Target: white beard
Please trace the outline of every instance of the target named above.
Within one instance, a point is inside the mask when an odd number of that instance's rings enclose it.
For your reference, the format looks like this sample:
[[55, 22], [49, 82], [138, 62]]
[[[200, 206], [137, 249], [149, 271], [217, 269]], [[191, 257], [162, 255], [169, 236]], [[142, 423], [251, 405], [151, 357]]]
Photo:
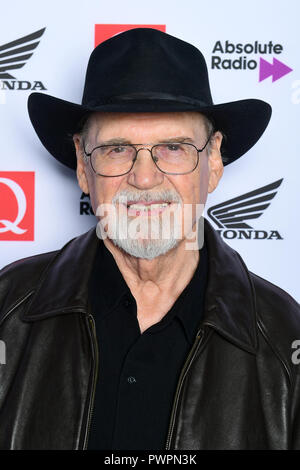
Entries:
[[132, 256], [139, 258], [152, 259], [164, 254], [178, 245], [180, 241], [176, 235], [176, 227], [180, 227], [180, 222], [176, 221], [170, 224], [170, 231], [167, 238], [164, 236], [163, 227], [163, 220], [161, 215], [143, 216], [138, 216], [134, 219], [122, 213], [120, 217], [115, 218], [116, 226], [112, 228], [116, 231], [116, 237], [112, 240], [114, 244]]
[[[97, 231], [99, 238], [110, 238], [115, 245], [130, 255], [136, 257], [150, 260], [165, 254], [172, 249], [179, 245], [185, 236], [191, 232], [193, 226], [192, 222], [192, 218], [188, 212], [184, 212], [184, 228], [182, 227], [183, 221], [183, 212], [186, 208], [184, 208], [179, 196], [168, 190], [156, 196], [156, 201], [160, 200], [172, 201], [172, 206], [167, 208], [159, 214], [129, 216], [127, 210], [127, 202], [132, 194], [128, 193], [124, 191], [118, 196], [113, 199], [112, 204], [102, 204], [98, 209], [96, 215], [101, 217], [98, 226]], [[147, 201], [152, 200], [153, 197], [146, 192], [139, 198]], [[108, 230], [103, 229], [108, 226]]]

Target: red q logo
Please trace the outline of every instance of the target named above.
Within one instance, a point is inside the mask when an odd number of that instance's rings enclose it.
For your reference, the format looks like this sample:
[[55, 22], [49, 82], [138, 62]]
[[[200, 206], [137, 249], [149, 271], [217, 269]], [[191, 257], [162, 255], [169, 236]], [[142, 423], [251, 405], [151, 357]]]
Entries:
[[113, 36], [120, 33], [131, 29], [138, 28], [151, 28], [159, 30], [166, 33], [166, 25], [152, 25], [146, 24], [148, 25], [138, 24], [135, 25], [131, 24], [95, 24], [95, 48], [99, 44]]
[[24, 241], [34, 241], [34, 172], [0, 172], [0, 241], [9, 241], [13, 240]]

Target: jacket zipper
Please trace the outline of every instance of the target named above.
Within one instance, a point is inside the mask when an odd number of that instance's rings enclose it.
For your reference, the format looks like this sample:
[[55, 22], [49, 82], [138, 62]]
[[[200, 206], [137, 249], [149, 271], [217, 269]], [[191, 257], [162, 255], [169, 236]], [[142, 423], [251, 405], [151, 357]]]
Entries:
[[94, 407], [95, 392], [96, 388], [98, 373], [99, 356], [97, 340], [96, 333], [95, 321], [94, 320], [93, 315], [89, 314], [88, 317], [89, 326], [89, 330], [90, 334], [94, 359], [93, 370], [93, 374], [92, 391], [90, 400], [89, 405], [87, 422], [86, 426], [85, 437], [83, 446], [83, 450], [87, 449], [89, 435], [90, 431], [91, 423]]
[[181, 371], [176, 390], [172, 409], [169, 427], [166, 444], [166, 450], [169, 450], [175, 423], [175, 418], [178, 404], [181, 390], [186, 375], [189, 369], [198, 350], [201, 343], [200, 339], [202, 338], [204, 333], [201, 328], [197, 333], [195, 341], [187, 358]]

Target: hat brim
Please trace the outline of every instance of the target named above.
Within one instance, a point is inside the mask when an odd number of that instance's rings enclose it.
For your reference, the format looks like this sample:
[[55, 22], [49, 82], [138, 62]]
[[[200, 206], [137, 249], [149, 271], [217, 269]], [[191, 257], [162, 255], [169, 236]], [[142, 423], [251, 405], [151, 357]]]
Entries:
[[72, 169], [76, 169], [76, 154], [72, 136], [77, 130], [78, 122], [88, 112], [132, 112], [136, 113], [143, 112], [172, 112], [195, 111], [201, 112], [213, 121], [216, 130], [220, 130], [226, 135], [222, 148], [222, 154], [224, 166], [236, 160], [249, 150], [259, 139], [268, 125], [272, 111], [271, 106], [262, 100], [254, 99], [248, 99], [208, 106], [203, 106], [184, 103], [167, 99], [131, 100], [115, 103], [109, 103], [91, 107], [77, 104], [45, 94], [36, 92], [31, 94], [28, 99], [28, 111], [31, 122], [40, 140], [44, 146], [58, 161]]

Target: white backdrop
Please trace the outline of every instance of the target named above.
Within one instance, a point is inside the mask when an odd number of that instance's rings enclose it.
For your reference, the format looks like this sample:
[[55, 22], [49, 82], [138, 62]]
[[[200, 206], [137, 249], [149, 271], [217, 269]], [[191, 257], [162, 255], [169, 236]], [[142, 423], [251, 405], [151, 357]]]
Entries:
[[[181, 2], [154, 0], [146, 3], [135, 0], [106, 2], [94, 0], [83, 2], [78, 0], [66, 1], [51, 0], [43, 2], [29, 0], [1, 3], [0, 30], [0, 111], [1, 154], [0, 163], [0, 267], [20, 258], [59, 248], [70, 239], [83, 232], [96, 223], [94, 216], [80, 213], [80, 192], [73, 172], [60, 164], [43, 148], [30, 123], [27, 111], [27, 99], [31, 89], [6, 89], [33, 87], [38, 81], [47, 89], [43, 92], [75, 102], [80, 103], [88, 58], [95, 45], [95, 25], [115, 24], [120, 25], [165, 25], [167, 32], [193, 44], [202, 51], [207, 61], [213, 98], [216, 103], [248, 98], [260, 98], [272, 104], [273, 113], [269, 126], [259, 142], [243, 157], [225, 168], [224, 175], [218, 189], [208, 197], [207, 210], [216, 205], [279, 180], [283, 180], [269, 206], [260, 217], [249, 221], [252, 239], [237, 239], [239, 231], [227, 232], [227, 236], [235, 238], [225, 240], [242, 255], [249, 269], [283, 288], [298, 300], [300, 299], [298, 234], [299, 226], [299, 177], [300, 163], [298, 135], [299, 131], [300, 87], [299, 22], [300, 5], [297, 0], [278, 2], [267, 0], [253, 0], [247, 3], [233, 0], [211, 2], [195, 0]], [[1, 46], [42, 29], [46, 28], [31, 56], [22, 68], [5, 70], [8, 58], [13, 47]], [[34, 218], [34, 225], [28, 214], [18, 226], [34, 234], [31, 240], [24, 240], [25, 235], [9, 232], [7, 220], [11, 222], [16, 219], [17, 205], [13, 190], [4, 182], [8, 179], [16, 180], [21, 187], [23, 179], [27, 209]], [[278, 44], [277, 53], [273, 50], [264, 54], [253, 50], [256, 41], [260, 44]], [[265, 63], [260, 67], [262, 58], [271, 65], [274, 58], [281, 62], [269, 67], [271, 76], [259, 82], [259, 73], [269, 68]], [[229, 62], [240, 59], [243, 64], [250, 62], [250, 68], [229, 68]], [[226, 41], [231, 44], [227, 49], [231, 51], [238, 44], [248, 47], [242, 53], [225, 51]], [[269, 236], [273, 230], [273, 239], [253, 239], [257, 230]], [[286, 66], [293, 69], [280, 78], [275, 75]], [[212, 67], [212, 60], [223, 62], [223, 68]], [[6, 72], [15, 78], [2, 78]], [[34, 171], [34, 194], [31, 178]], [[38, 83], [35, 91], [41, 91]]]

